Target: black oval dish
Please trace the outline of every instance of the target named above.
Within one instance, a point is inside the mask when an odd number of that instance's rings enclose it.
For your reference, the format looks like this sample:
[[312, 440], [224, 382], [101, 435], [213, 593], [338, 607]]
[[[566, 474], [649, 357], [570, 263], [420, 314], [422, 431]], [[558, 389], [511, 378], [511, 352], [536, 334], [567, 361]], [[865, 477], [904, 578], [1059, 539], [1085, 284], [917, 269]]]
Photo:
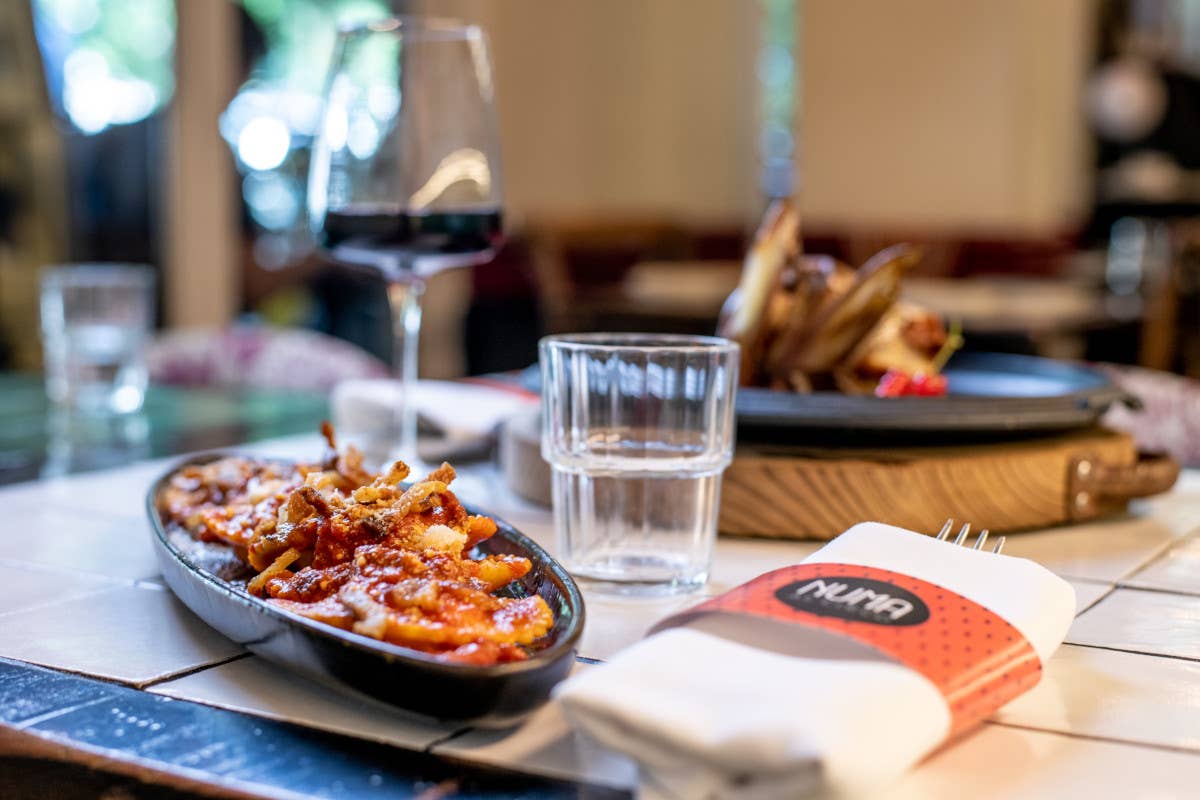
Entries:
[[736, 411], [739, 442], [774, 442], [787, 437], [820, 440], [824, 434], [844, 443], [848, 440], [928, 443], [934, 441], [981, 441], [1027, 435], [1059, 433], [1094, 426], [1114, 402], [1137, 406], [1137, 400], [1111, 383], [1105, 374], [1084, 365], [1022, 355], [962, 352], [953, 357], [944, 371], [949, 380], [950, 394], [942, 397], [906, 397], [881, 399], [873, 396], [850, 396], [832, 392], [801, 394], [757, 388], [739, 388]]
[[[1105, 374], [1085, 365], [1031, 356], [980, 352], [957, 352], [944, 369], [950, 387], [948, 396], [881, 398], [822, 391], [805, 394], [754, 387], [738, 388], [735, 411], [739, 444], [918, 444], [992, 441], [1061, 433], [1094, 426], [1111, 406], [1119, 402], [1137, 409], [1139, 401], [1113, 384]], [[540, 391], [540, 372], [535, 364], [521, 373], [520, 384], [531, 391]]]
[[496, 520], [499, 531], [476, 548], [480, 554], [511, 554], [529, 558], [534, 566], [528, 575], [501, 591], [516, 596], [541, 595], [555, 615], [552, 629], [537, 642], [527, 661], [486, 666], [460, 665], [443, 662], [418, 651], [384, 643], [303, 618], [277, 608], [247, 593], [233, 577], [246, 568], [236, 561], [229, 546], [197, 542], [185, 530], [164, 525], [155, 503], [159, 490], [173, 473], [187, 465], [204, 463], [232, 454], [210, 453], [181, 462], [154, 482], [148, 494], [148, 512], [152, 523], [155, 552], [165, 580], [177, 597], [206, 623], [259, 656], [324, 683], [347, 687], [411, 712], [438, 719], [490, 726], [511, 725], [546, 702], [552, 689], [571, 669], [584, 620], [584, 607], [580, 592], [569, 574], [536, 543], [501, 520]]

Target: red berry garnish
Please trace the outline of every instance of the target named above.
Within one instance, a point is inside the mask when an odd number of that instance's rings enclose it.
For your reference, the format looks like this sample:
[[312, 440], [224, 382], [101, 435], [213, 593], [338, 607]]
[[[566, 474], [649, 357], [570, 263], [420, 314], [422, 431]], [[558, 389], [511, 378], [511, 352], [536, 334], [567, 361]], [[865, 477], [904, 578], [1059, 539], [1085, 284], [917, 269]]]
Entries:
[[912, 380], [912, 394], [920, 396], [942, 396], [946, 394], [947, 388], [947, 381], [944, 375], [935, 373], [931, 374], [917, 373]]
[[909, 393], [911, 388], [911, 378], [905, 373], [898, 370], [890, 369], [882, 376], [875, 390], [875, 396], [880, 397], [898, 397]]

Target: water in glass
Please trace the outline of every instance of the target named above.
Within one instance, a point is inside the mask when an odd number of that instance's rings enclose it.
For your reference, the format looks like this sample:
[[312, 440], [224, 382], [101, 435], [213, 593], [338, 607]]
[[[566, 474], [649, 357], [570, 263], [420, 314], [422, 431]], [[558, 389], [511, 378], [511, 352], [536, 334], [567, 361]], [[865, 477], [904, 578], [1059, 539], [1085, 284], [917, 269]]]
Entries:
[[142, 355], [145, 332], [110, 323], [83, 323], [74, 325], [68, 324], [61, 335], [47, 342], [46, 353], [47, 394], [53, 403], [97, 410], [134, 411], [141, 406], [147, 382], [147, 371]]
[[148, 376], [143, 352], [154, 317], [154, 275], [151, 268], [137, 265], [92, 264], [55, 267], [44, 272], [41, 289], [41, 319], [47, 395], [54, 405], [92, 412], [128, 413], [142, 408]]
[[706, 337], [615, 335], [551, 336], [542, 343], [543, 397], [543, 454], [553, 471], [553, 501], [560, 556], [574, 575], [601, 590], [625, 594], [651, 594], [689, 591], [706, 583], [715, 539], [721, 474], [730, 460], [733, 446], [732, 401], [737, 371], [737, 347], [730, 342]]

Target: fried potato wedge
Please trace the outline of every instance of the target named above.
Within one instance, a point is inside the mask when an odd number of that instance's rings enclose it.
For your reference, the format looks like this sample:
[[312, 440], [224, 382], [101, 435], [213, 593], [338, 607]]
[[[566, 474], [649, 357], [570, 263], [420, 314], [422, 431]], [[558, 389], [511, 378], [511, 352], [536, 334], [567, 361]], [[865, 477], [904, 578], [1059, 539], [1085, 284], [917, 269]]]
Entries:
[[897, 245], [879, 252], [858, 270], [854, 284], [834, 302], [827, 305], [810, 321], [801, 338], [801, 344], [784, 358], [780, 364], [785, 374], [798, 371], [811, 375], [817, 373], [830, 373], [879, 322], [899, 297], [903, 276], [920, 261], [920, 250], [909, 245]]
[[766, 321], [768, 306], [781, 281], [786, 266], [800, 254], [800, 215], [791, 200], [776, 200], [768, 209], [745, 259], [739, 286], [730, 296], [722, 308], [718, 324], [718, 334], [739, 343], [742, 350], [742, 368], [740, 373], [743, 384], [753, 383], [760, 375], [765, 336], [769, 329]]

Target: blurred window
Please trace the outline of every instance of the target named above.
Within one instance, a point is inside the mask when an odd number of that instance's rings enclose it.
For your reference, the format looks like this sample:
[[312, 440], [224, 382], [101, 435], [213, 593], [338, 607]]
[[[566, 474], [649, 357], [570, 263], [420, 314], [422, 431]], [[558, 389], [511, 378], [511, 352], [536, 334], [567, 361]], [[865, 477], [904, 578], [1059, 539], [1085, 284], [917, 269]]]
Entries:
[[[295, 263], [309, 251], [304, 209], [309, 144], [319, 120], [326, 73], [339, 26], [389, 15], [388, 0], [241, 0], [251, 27], [247, 37], [250, 51], [249, 75], [220, 119], [220, 133], [234, 155], [242, 180], [242, 196], [253, 230], [255, 263], [265, 270], [277, 270]], [[374, 131], [355, 130], [350, 132], [362, 136]]]
[[795, 144], [794, 131], [798, 129], [796, 114], [798, 64], [795, 51], [798, 20], [797, 0], [762, 0], [763, 10], [762, 48], [759, 55], [758, 70], [761, 98], [761, 136], [762, 188], [767, 197], [786, 197], [794, 193], [794, 166]]
[[55, 110], [82, 134], [96, 134], [111, 126], [137, 123], [166, 106], [174, 90], [173, 62], [176, 20], [173, 0], [33, 0], [36, 35], [44, 62], [48, 88]]

